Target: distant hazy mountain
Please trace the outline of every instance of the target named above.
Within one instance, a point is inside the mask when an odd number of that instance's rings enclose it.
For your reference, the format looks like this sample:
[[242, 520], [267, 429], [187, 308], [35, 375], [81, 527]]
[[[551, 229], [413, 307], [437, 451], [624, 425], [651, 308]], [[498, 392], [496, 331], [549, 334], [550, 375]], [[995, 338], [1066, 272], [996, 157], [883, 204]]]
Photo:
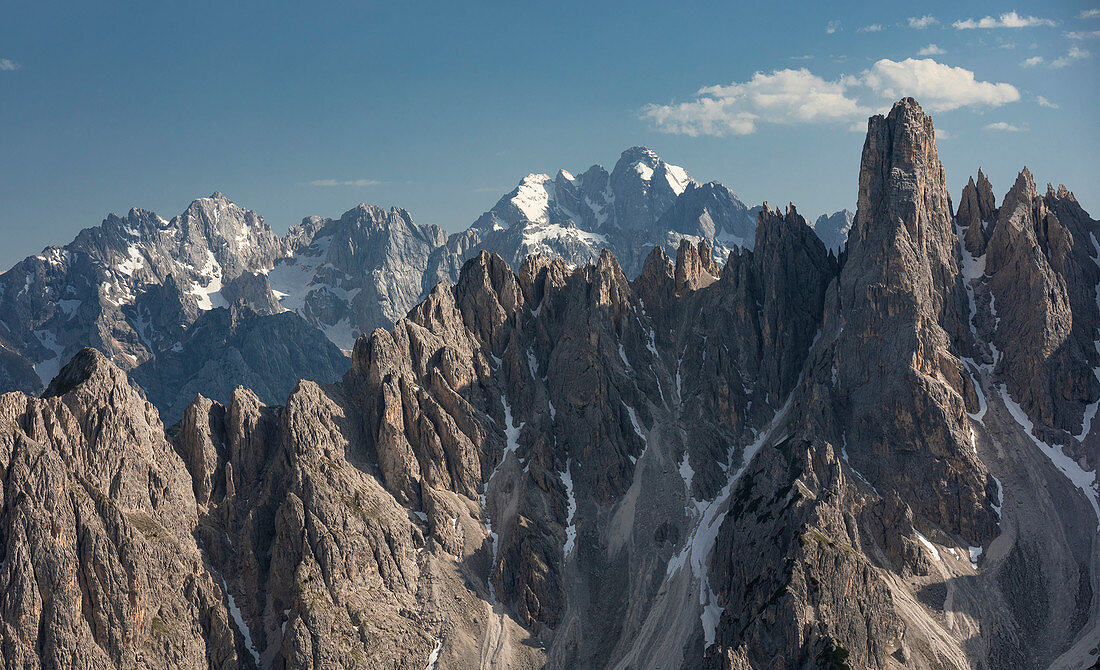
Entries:
[[855, 215], [852, 211], [845, 209], [829, 215], [821, 215], [813, 224], [814, 231], [825, 244], [827, 248], [839, 253], [846, 243]]

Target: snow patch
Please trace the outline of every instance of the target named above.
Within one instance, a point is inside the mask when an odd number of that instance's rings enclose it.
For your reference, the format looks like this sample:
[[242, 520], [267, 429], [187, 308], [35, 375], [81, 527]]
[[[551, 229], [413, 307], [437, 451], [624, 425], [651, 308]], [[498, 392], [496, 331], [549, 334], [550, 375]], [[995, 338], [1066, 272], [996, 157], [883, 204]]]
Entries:
[[199, 274], [208, 281], [203, 285], [198, 282], [193, 283], [190, 293], [196, 297], [199, 309], [207, 311], [217, 307], [225, 307], [229, 305], [220, 294], [222, 287], [222, 268], [217, 262], [212, 252], [207, 250], [208, 258], [206, 264]]
[[350, 352], [354, 347], [354, 343], [360, 334], [360, 330], [352, 325], [349, 317], [345, 316], [335, 323], [330, 325], [318, 324], [319, 329], [323, 332], [327, 339], [345, 352]]
[[678, 469], [681, 476], [685, 484], [685, 488], [689, 499], [691, 499], [692, 483], [694, 476], [694, 471], [690, 463], [689, 453], [686, 448]]
[[223, 576], [222, 581], [224, 590], [227, 596], [228, 606], [232, 617], [243, 637], [246, 647], [254, 659], [256, 665], [260, 666], [260, 656], [253, 643], [251, 633], [248, 625], [244, 619], [241, 610], [236, 604], [234, 596], [231, 594]]
[[128, 257], [124, 260], [115, 266], [118, 272], [130, 276], [144, 265], [145, 260], [139, 249], [136, 245], [130, 245], [127, 250]]
[[73, 300], [58, 300], [57, 305], [61, 312], [66, 315], [66, 320], [70, 320], [74, 317], [82, 302], [81, 300]]
[[983, 548], [979, 546], [980, 547], [969, 546], [969, 559], [972, 566], [976, 571], [978, 568], [977, 561], [983, 552]]
[[919, 540], [932, 554], [935, 560], [938, 561], [942, 560], [938, 550], [926, 537], [914, 528], [913, 530]]
[[[479, 497], [484, 516], [484, 525], [491, 538], [492, 550], [492, 563], [490, 567], [490, 575], [488, 581], [488, 586], [491, 598], [495, 602], [495, 590], [492, 580], [492, 573], [496, 568], [499, 551], [499, 535], [492, 530], [491, 519], [486, 506], [486, 493], [491, 483], [503, 466], [509, 454], [515, 454], [518, 448], [518, 438], [526, 422], [521, 422], [518, 427], [513, 425], [513, 417], [506, 396], [502, 393], [501, 400], [505, 414], [505, 423], [504, 430], [506, 438], [506, 446], [500, 461], [490, 475], [483, 488], [483, 492]], [[496, 359], [498, 367], [501, 359]]]
[[648, 340], [646, 344], [648, 350], [652, 353], [654, 357], [659, 357], [659, 355], [655, 345], [655, 334], [654, 329], [650, 328]]
[[998, 493], [997, 495], [998, 503], [992, 507], [1000, 520], [1003, 503], [1003, 487], [1001, 481], [996, 477], [991, 475], [997, 485]]
[[569, 243], [584, 245], [594, 248], [608, 245], [608, 238], [604, 235], [583, 230], [573, 225], [566, 225], [535, 222], [535, 224], [526, 226], [523, 232], [523, 243], [531, 252], [542, 251], [553, 254], [553, 250], [548, 243], [556, 242], [560, 244]]
[[442, 638], [436, 638], [436, 644], [428, 658], [428, 662], [425, 670], [435, 670], [436, 664], [439, 658], [442, 646]]
[[52, 352], [53, 356], [34, 364], [34, 369], [44, 386], [48, 385], [58, 373], [62, 364], [61, 356], [65, 348], [57, 342], [56, 334], [52, 331], [36, 330], [32, 332], [43, 347]]
[[[637, 418], [634, 408], [622, 402], [623, 406], [626, 410], [630, 418], [634, 431], [643, 442], [643, 447], [642, 456], [648, 447], [648, 440]], [[628, 456], [633, 463], [636, 463], [638, 459], [632, 456]]]
[[550, 202], [554, 198], [556, 190], [553, 180], [547, 174], [530, 174], [521, 181], [510, 201], [528, 221], [539, 223], [548, 223]]
[[298, 312], [305, 306], [305, 301], [313, 289], [315, 275], [325, 261], [332, 239], [331, 234], [313, 240], [311, 244], [286, 258], [278, 260], [273, 268], [267, 273], [270, 287], [285, 309]]
[[538, 374], [538, 362], [532, 350], [528, 349], [526, 353], [528, 364], [532, 379], [535, 380], [539, 379]]
[[576, 519], [577, 505], [571, 472], [571, 459], [567, 459], [567, 466], [565, 471], [559, 473], [564, 486], [566, 487], [568, 506], [568, 512], [566, 532], [566, 539], [563, 550], [563, 554], [567, 559], [574, 549], [577, 532], [576, 527]]
[[682, 194], [693, 181], [686, 171], [681, 167], [669, 164], [665, 164], [665, 177], [670, 187], [676, 195]]

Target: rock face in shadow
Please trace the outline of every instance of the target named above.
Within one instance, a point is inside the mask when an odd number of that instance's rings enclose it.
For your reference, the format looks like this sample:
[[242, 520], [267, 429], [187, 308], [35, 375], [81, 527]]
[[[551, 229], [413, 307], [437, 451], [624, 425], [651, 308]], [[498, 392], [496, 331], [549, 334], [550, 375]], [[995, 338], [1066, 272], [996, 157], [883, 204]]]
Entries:
[[1096, 286], [1100, 278], [1091, 236], [1096, 224], [1083, 213], [1073, 197], [1064, 187], [1057, 193], [1051, 187], [1045, 197], [1038, 196], [1031, 173], [1025, 167], [1003, 201], [988, 248], [985, 267], [991, 296], [996, 306], [996, 329], [993, 341], [1001, 355], [996, 364], [1012, 398], [1018, 402], [1046, 439], [1066, 443], [1065, 436], [1078, 434], [1087, 408], [1100, 398], [1100, 382], [1092, 371], [1100, 365], [1096, 344], [1100, 315], [1097, 311]]
[[234, 388], [244, 384], [267, 403], [281, 403], [285, 398], [285, 390], [296, 385], [303, 371], [308, 371], [310, 378], [328, 383], [339, 379], [350, 365], [347, 357], [330, 341], [293, 311], [259, 316], [241, 302], [231, 307], [204, 312], [196, 319], [178, 345], [130, 371], [131, 378], [147, 392], [150, 400], [159, 408], [165, 423], [173, 424], [181, 418], [184, 410], [197, 395], [204, 395], [227, 403]]

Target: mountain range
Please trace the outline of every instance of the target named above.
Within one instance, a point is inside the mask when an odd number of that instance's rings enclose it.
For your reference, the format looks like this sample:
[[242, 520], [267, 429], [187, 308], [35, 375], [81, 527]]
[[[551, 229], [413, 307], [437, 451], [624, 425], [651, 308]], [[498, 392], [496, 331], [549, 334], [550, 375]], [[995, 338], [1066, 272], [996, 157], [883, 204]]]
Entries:
[[[723, 262], [734, 246], [752, 248], [756, 214], [720, 183], [699, 184], [682, 168], [665, 163], [649, 149], [636, 147], [625, 151], [610, 174], [597, 164], [576, 178], [562, 169], [555, 178], [530, 174], [465, 231], [448, 236], [440, 227], [417, 225], [406, 210], [359, 205], [336, 220], [310, 216], [279, 238], [255, 212], [241, 208], [219, 193], [197, 200], [170, 221], [136, 208], [123, 217], [111, 215], [98, 227], [82, 230], [72, 242], [27, 258], [0, 276], [0, 388], [39, 393], [73, 354], [85, 345], [99, 349], [138, 382], [167, 421], [175, 422], [197, 392], [226, 403], [235, 385], [248, 385], [266, 402], [279, 403], [301, 377], [330, 383], [350, 366], [349, 354], [358, 334], [392, 326], [440, 281], [456, 281], [463, 263], [483, 249], [498, 253], [516, 266], [530, 253], [555, 254], [575, 266], [598, 258], [602, 249], [612, 249], [630, 276], [637, 275], [646, 251], [660, 243], [672, 254], [681, 239], [708, 240], [717, 263]], [[828, 219], [823, 234], [836, 249], [845, 235]]]
[[[629, 149], [613, 170], [527, 177], [469, 229], [451, 236], [412, 223], [406, 212], [361, 206], [337, 220], [308, 219], [279, 239], [256, 217], [215, 194], [170, 222], [137, 210], [19, 264], [1, 277], [7, 393], [1, 395], [0, 644], [11, 667], [423, 668], [1100, 668], [1100, 429], [1093, 425], [1100, 397], [1100, 228], [1063, 185], [1040, 192], [1026, 167], [999, 203], [981, 171], [952, 206], [931, 120], [913, 98], [868, 121], [856, 189], [857, 211], [807, 222], [794, 206], [747, 208], [719, 184], [702, 185], [645, 150]], [[334, 364], [273, 402], [241, 384], [218, 399], [192, 392], [200, 385], [267, 380], [319, 362]], [[150, 391], [167, 378], [194, 383], [182, 409]], [[196, 365], [215, 371], [230, 353], [239, 360], [230, 375], [187, 376]], [[164, 351], [185, 355], [172, 370], [157, 362]], [[394, 319], [391, 327], [362, 328], [371, 319]], [[31, 381], [53, 375], [40, 395]], [[346, 372], [334, 366], [350, 347]]]

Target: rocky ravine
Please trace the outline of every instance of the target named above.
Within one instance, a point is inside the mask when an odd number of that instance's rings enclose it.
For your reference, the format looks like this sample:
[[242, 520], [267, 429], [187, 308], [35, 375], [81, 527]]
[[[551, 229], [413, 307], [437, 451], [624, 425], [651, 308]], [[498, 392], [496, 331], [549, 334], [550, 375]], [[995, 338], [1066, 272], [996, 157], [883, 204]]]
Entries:
[[[455, 285], [440, 283], [390, 331], [377, 330], [356, 340], [350, 370], [335, 385], [302, 381], [279, 407], [239, 387], [225, 404], [197, 398], [168, 442], [154, 410], [109, 360], [90, 349], [80, 352], [38, 400], [17, 392], [0, 396], [4, 506], [0, 521], [5, 587], [0, 644], [13, 665], [461, 668], [1087, 667], [1095, 662], [1100, 619], [1095, 409], [1100, 392], [1085, 376], [1096, 369], [1098, 228], [1063, 187], [1040, 197], [1026, 171], [998, 209], [990, 197], [953, 217], [929, 117], [909, 98], [869, 122], [850, 243], [838, 261], [793, 207], [759, 210], [752, 250], [736, 248], [720, 268], [708, 243], [682, 241], [673, 260], [658, 246], [631, 281], [610, 252], [572, 269], [563, 260], [531, 255], [514, 271], [502, 257], [482, 251], [464, 265]], [[980, 236], [987, 248], [976, 256], [967, 242]]]

